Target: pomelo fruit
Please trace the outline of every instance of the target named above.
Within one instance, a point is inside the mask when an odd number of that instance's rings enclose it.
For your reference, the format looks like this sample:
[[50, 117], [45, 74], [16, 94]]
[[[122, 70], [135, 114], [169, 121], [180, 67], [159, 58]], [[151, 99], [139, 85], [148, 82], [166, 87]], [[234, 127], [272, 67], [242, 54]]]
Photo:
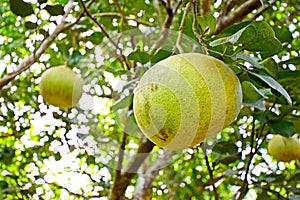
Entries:
[[40, 87], [40, 93], [46, 103], [62, 108], [69, 108], [75, 106], [79, 101], [83, 92], [83, 80], [78, 77], [75, 72], [74, 72], [69, 68], [63, 65], [59, 66], [53, 67], [46, 70], [43, 74], [41, 78]]
[[142, 77], [135, 91], [133, 103], [134, 113], [137, 123], [144, 135], [154, 143], [160, 147], [172, 150], [178, 150], [194, 146], [215, 135], [232, 122], [237, 116], [241, 108], [242, 102], [242, 93], [240, 83], [235, 73], [223, 62], [213, 57], [196, 53], [186, 53], [172, 56], [171, 56], [159, 62], [149, 69]]
[[297, 134], [296, 134], [292, 137], [286, 137], [279, 135], [274, 135], [272, 139], [269, 141], [268, 146], [268, 150], [271, 156], [278, 161], [288, 162], [294, 160], [296, 160], [300, 158], [300, 141], [297, 136]]

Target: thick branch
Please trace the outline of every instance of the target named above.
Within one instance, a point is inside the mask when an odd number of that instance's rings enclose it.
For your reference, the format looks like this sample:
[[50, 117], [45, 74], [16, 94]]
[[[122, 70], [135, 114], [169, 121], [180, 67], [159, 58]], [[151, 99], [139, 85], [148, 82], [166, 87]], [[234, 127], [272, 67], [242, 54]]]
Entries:
[[117, 200], [122, 199], [123, 196], [124, 198], [124, 194], [133, 177], [135, 176], [137, 171], [143, 162], [147, 157], [152, 150], [154, 146], [154, 145], [151, 141], [147, 140], [146, 141], [139, 145], [138, 151], [137, 152], [135, 156], [130, 160], [128, 164], [125, 168], [123, 173], [121, 175], [117, 181], [116, 179], [111, 189], [110, 198], [108, 199], [113, 200]]
[[141, 200], [150, 199], [151, 197], [152, 196], [148, 194], [148, 190], [152, 192], [151, 187], [153, 181], [157, 175], [160, 169], [170, 162], [173, 152], [171, 151], [165, 151], [163, 155], [159, 158], [157, 159], [155, 163], [151, 164], [151, 168], [148, 164], [146, 167], [147, 168], [146, 172], [139, 174], [139, 177], [134, 195], [134, 200]]
[[202, 16], [206, 15], [205, 14], [210, 12], [210, 8], [211, 2], [210, 0], [201, 0], [200, 2], [201, 4]]
[[2, 78], [0, 80], [0, 89], [1, 89], [17, 76], [27, 69], [38, 60], [38, 59], [53, 42], [58, 35], [60, 33], [65, 30], [65, 26], [64, 26], [66, 21], [65, 21], [67, 16], [71, 10], [73, 1], [70, 1], [68, 5], [67, 4], [68, 8], [63, 18], [62, 19], [61, 23], [57, 26], [52, 34], [42, 42], [38, 49], [35, 52], [35, 53], [26, 59], [21, 63], [18, 66], [16, 70], [11, 73], [7, 74]]
[[238, 8], [228, 15], [220, 15], [220, 17], [218, 19], [217, 25], [216, 27], [215, 34], [217, 34], [221, 32], [221, 31], [239, 21], [243, 20], [247, 14], [251, 13], [253, 10], [258, 8], [262, 5], [260, 0], [248, 0], [243, 4], [238, 7]]

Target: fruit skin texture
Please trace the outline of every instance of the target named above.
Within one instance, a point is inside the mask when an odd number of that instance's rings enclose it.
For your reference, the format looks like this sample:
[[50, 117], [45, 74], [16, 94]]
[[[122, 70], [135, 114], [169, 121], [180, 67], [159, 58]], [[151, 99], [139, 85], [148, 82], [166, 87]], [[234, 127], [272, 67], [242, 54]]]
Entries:
[[280, 135], [274, 135], [272, 139], [269, 141], [268, 146], [268, 150], [271, 156], [278, 161], [289, 162], [293, 160], [296, 160], [300, 158], [300, 141], [297, 137], [297, 134], [296, 134], [292, 137], [284, 137]]
[[202, 142], [207, 138], [213, 136], [219, 132], [233, 121], [239, 113], [242, 102], [242, 92], [240, 83], [234, 72], [225, 64], [221, 61], [210, 56], [204, 55], [197, 53], [186, 53], [169, 57], [157, 63], [146, 72], [141, 79], [136, 89], [133, 102], [134, 114], [138, 125], [146, 137], [160, 147], [172, 150], [179, 150], [194, 146]]
[[83, 92], [82, 88], [84, 83], [71, 69], [63, 65], [54, 67], [48, 69], [43, 73], [40, 84], [40, 93], [43, 97], [44, 101], [52, 105], [59, 107], [63, 109], [72, 107], [76, 105], [79, 101]]

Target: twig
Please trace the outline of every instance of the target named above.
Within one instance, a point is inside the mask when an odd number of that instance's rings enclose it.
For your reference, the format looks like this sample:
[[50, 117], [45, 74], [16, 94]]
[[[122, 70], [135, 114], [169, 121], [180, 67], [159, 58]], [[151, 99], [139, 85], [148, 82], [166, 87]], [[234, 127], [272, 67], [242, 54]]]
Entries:
[[114, 0], [114, 4], [115, 4], [121, 16], [122, 22], [125, 23], [126, 23], [126, 20], [125, 15], [118, 1], [119, 0]]
[[49, 37], [44, 40], [34, 54], [30, 56], [18, 65], [16, 69], [12, 72], [8, 74], [7, 74], [2, 78], [0, 80], [0, 90], [18, 75], [27, 69], [38, 60], [38, 59], [52, 43], [56, 38], [58, 34], [65, 30], [65, 27], [66, 19], [68, 15], [72, 8], [73, 0], [68, 3], [66, 12], [65, 13], [59, 25], [57, 25], [54, 31]]
[[[248, 0], [237, 8], [230, 14], [228, 15], [223, 15], [222, 13], [218, 19], [217, 25], [215, 30], [215, 34], [217, 34], [219, 33], [226, 28], [232, 25], [236, 22], [243, 20], [243, 19], [247, 14], [251, 12], [255, 9], [260, 7], [262, 5], [260, 0]], [[224, 12], [226, 13], [225, 10]]]
[[258, 150], [254, 150], [254, 142], [256, 137], [255, 124], [255, 118], [253, 117], [252, 125], [251, 136], [251, 145], [250, 143], [251, 149], [249, 157], [249, 161], [248, 161], [245, 173], [245, 178], [244, 176], [243, 184], [239, 190], [238, 189], [237, 195], [240, 195], [235, 199], [239, 200], [242, 200], [245, 195], [248, 188], [249, 183], [248, 182], [247, 178], [250, 171], [250, 166], [252, 162], [253, 156], [254, 158], [255, 152]]
[[161, 9], [160, 9], [158, 0], [153, 0], [153, 7], [155, 8], [157, 16], [157, 19], [160, 26], [162, 26], [163, 22], [162, 23], [162, 18]]
[[200, 31], [202, 32], [201, 36], [197, 31], [197, 24], [198, 26], [197, 18], [198, 14], [197, 9], [197, 3], [195, 0], [193, 3], [193, 18], [192, 29], [194, 34], [198, 40], [198, 41], [202, 46], [206, 46], [205, 45], [203, 41], [203, 37], [202, 39], [204, 32], [201, 28], [200, 26]]
[[[122, 18], [122, 15], [119, 13], [110, 12], [106, 12], [104, 13], [97, 13], [93, 15], [96, 17], [117, 17]], [[126, 16], [125, 17], [126, 21], [127, 21], [131, 20], [136, 22], [139, 25], [140, 24], [150, 27], [155, 27], [158, 25], [142, 21], [138, 19]]]
[[205, 156], [205, 160], [207, 168], [209, 173], [211, 185], [212, 185], [213, 189], [214, 196], [215, 200], [218, 200], [219, 198], [217, 191], [217, 190], [214, 183], [215, 183], [213, 175], [213, 170], [211, 168], [208, 158], [206, 148], [206, 143], [204, 143], [201, 145], [204, 156]]
[[254, 14], [250, 19], [251, 21], [256, 19], [257, 18], [264, 12], [270, 8], [270, 7], [276, 3], [276, 0], [274, 0], [268, 4], [264, 5], [265, 6], [260, 9], [261, 10], [256, 11], [258, 12]]
[[124, 131], [122, 141], [120, 147], [120, 149], [118, 155], [118, 160], [117, 167], [115, 175], [115, 181], [119, 180], [121, 177], [121, 172], [122, 166], [124, 155], [125, 146], [127, 142], [127, 135]]
[[[124, 69], [126, 69], [130, 68], [130, 66], [122, 52], [122, 50], [115, 42], [110, 36], [103, 26], [102, 25], [89, 11], [87, 7], [83, 1], [84, 0], [80, 0], [80, 1], [87, 16], [93, 20], [100, 29], [105, 36], [117, 50], [119, 53], [120, 58], [119, 56], [118, 58], [121, 64], [123, 65]], [[125, 67], [124, 65], [125, 62]]]
[[157, 41], [151, 48], [150, 54], [151, 56], [155, 53], [158, 48], [159, 47], [164, 43], [167, 38], [169, 33], [169, 29], [172, 23], [175, 12], [176, 13], [180, 6], [182, 2], [182, 0], [179, 1], [175, 7], [174, 12], [170, 6], [169, 8], [169, 3], [163, 2], [165, 1], [160, 0], [165, 7], [168, 15], [164, 23], [164, 26], [162, 31], [161, 36]]
[[185, 26], [189, 10], [190, 10], [191, 5], [191, 1], [187, 3], [185, 9], [181, 22], [179, 29], [178, 37], [177, 38], [176, 43], [172, 51], [174, 55], [176, 49], [178, 49], [179, 53], [184, 53], [184, 51], [181, 46], [180, 44], [182, 39], [183, 33]]
[[[67, 29], [78, 23], [80, 20], [84, 15], [85, 11], [83, 10], [80, 14], [78, 18], [72, 23], [69, 24], [65, 26], [65, 29]], [[96, 0], [92, 0], [85, 6], [88, 8], [92, 5], [91, 4]]]

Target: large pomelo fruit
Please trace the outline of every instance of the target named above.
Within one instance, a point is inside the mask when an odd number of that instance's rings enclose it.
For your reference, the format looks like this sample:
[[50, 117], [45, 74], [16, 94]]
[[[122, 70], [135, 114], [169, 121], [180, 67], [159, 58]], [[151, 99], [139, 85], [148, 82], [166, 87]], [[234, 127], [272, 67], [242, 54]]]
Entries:
[[300, 141], [297, 136], [297, 135], [292, 136], [294, 137], [284, 137], [280, 135], [274, 135], [272, 139], [269, 141], [268, 146], [268, 150], [271, 156], [278, 161], [288, 162], [292, 160], [296, 160], [300, 158]]
[[62, 65], [62, 66], [53, 67], [48, 69], [43, 73], [40, 84], [40, 93], [43, 97], [44, 101], [52, 105], [57, 106], [61, 108], [69, 108], [75, 106], [79, 101], [83, 92], [83, 82], [71, 69], [67, 67]]
[[171, 56], [159, 62], [149, 69], [142, 77], [136, 89], [133, 102], [134, 112], [138, 125], [146, 137], [160, 147], [172, 150], [178, 150], [194, 146], [202, 142], [207, 138], [215, 135], [232, 122], [237, 116], [241, 108], [242, 100], [242, 94], [240, 82], [234, 72], [225, 64], [221, 61], [210, 56], [204, 55], [197, 53], [186, 53], [177, 55]]

